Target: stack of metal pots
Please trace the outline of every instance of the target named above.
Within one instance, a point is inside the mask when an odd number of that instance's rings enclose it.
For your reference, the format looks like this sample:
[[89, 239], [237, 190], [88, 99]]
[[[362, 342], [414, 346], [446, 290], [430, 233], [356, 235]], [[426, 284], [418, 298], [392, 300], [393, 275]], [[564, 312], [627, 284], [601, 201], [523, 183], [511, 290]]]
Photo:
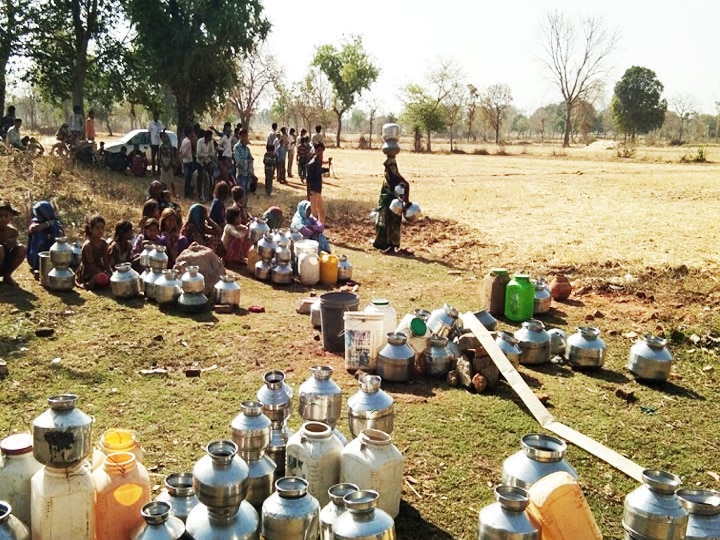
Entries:
[[278, 370], [273, 370], [265, 373], [263, 377], [264, 385], [257, 391], [257, 400], [263, 404], [263, 412], [271, 420], [270, 431], [270, 438], [266, 453], [276, 464], [276, 477], [282, 477], [285, 473], [285, 461], [287, 440], [292, 436], [293, 432], [287, 425], [287, 419], [291, 416], [292, 410], [293, 390], [285, 381], [285, 372]]
[[138, 296], [140, 290], [139, 285], [139, 275], [132, 267], [131, 262], [125, 262], [116, 265], [115, 270], [110, 279], [111, 291], [114, 297], [119, 298], [130, 298]]
[[303, 478], [290, 476], [278, 479], [275, 484], [275, 492], [262, 505], [262, 536], [264, 540], [314, 540], [318, 538], [319, 532], [319, 514], [320, 506], [318, 500], [308, 492], [309, 482]]
[[69, 267], [73, 264], [74, 258], [74, 253], [72, 247], [67, 241], [67, 237], [58, 237], [55, 242], [51, 247], [49, 251], [52, 266], [47, 275], [47, 288], [53, 291], [71, 291], [75, 286], [75, 272]]
[[143, 291], [146, 298], [156, 300], [156, 294], [155, 283], [163, 276], [163, 272], [167, 267], [169, 260], [166, 251], [166, 247], [162, 245], [156, 245], [148, 254], [149, 271], [144, 272], [143, 279]]
[[311, 421], [320, 422], [328, 425], [332, 430], [334, 435], [343, 445], [347, 444], [347, 438], [336, 428], [338, 420], [341, 414], [342, 400], [342, 390], [331, 378], [334, 371], [331, 366], [315, 366], [310, 368], [312, 376], [299, 386], [299, 399], [298, 410], [303, 422]]
[[237, 283], [236, 276], [232, 274], [228, 274], [221, 276], [220, 280], [216, 283], [213, 290], [214, 296], [214, 301], [216, 304], [229, 305], [235, 308], [239, 307], [240, 303], [240, 298], [241, 288], [239, 283]]
[[249, 469], [249, 479], [246, 500], [251, 503], [258, 512], [262, 509], [263, 502], [270, 496], [274, 489], [276, 464], [266, 453], [270, 442], [271, 420], [263, 412], [263, 404], [258, 401], [242, 401], [241, 406], [241, 412], [231, 422], [232, 437], [238, 448], [239, 455], [247, 462]]
[[267, 231], [264, 236], [257, 241], [256, 246], [257, 252], [261, 259], [255, 265], [254, 271], [256, 278], [262, 281], [271, 281], [272, 262], [277, 246], [275, 242], [271, 231]]
[[208, 298], [204, 293], [205, 283], [204, 276], [199, 272], [199, 266], [188, 266], [181, 279], [182, 285], [182, 292], [178, 299], [178, 305], [185, 311], [189, 313], [195, 313], [200, 312], [204, 309], [208, 302]]
[[258, 540], [259, 517], [252, 505], [245, 499], [248, 487], [249, 467], [237, 454], [238, 447], [232, 440], [217, 440], [207, 444], [206, 453], [193, 467], [193, 488], [200, 503], [188, 515], [186, 526], [188, 534], [196, 540], [214, 540], [220, 538], [231, 538], [235, 540]]
[[273, 266], [271, 270], [271, 281], [276, 284], [292, 284], [294, 279], [292, 265], [292, 252], [290, 249], [290, 241], [285, 234], [278, 234], [275, 238], [276, 247]]
[[522, 449], [505, 460], [503, 464], [502, 479], [502, 484], [528, 489], [541, 478], [558, 471], [564, 471], [568, 473], [574, 478], [578, 478], [576, 471], [565, 461], [564, 456], [567, 449], [567, 444], [559, 438], [549, 435], [533, 433], [522, 436], [521, 443]]
[[353, 437], [359, 436], [361, 431], [368, 429], [376, 429], [391, 435], [394, 428], [394, 401], [392, 397], [381, 389], [382, 378], [377, 375], [367, 375], [360, 380], [360, 390], [348, 399], [348, 419], [350, 431]]

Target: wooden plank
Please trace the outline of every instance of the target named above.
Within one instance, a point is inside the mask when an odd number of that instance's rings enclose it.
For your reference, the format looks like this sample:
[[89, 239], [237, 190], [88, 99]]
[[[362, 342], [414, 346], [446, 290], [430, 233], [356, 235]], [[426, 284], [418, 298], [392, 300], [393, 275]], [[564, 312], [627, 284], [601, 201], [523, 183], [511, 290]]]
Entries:
[[461, 315], [465, 328], [469, 328], [483, 346], [508, 383], [520, 398], [536, 420], [541, 426], [604, 461], [637, 481], [641, 482], [644, 468], [631, 460], [585, 435], [555, 420], [533, 392], [519, 373], [498, 346], [490, 333], [478, 320], [471, 311]]

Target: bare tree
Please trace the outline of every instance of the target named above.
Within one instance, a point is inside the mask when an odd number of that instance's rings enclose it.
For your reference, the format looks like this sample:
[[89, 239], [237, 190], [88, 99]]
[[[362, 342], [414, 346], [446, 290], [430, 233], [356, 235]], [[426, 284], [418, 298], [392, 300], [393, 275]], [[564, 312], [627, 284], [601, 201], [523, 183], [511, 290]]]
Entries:
[[697, 107], [693, 96], [685, 94], [675, 94], [668, 100], [671, 110], [676, 113], [679, 119], [679, 125], [678, 144], [682, 144], [685, 126], [696, 112]]
[[607, 73], [609, 57], [614, 50], [619, 38], [618, 33], [606, 31], [602, 18], [586, 18], [575, 22], [556, 11], [548, 14], [543, 22], [541, 29], [541, 44], [545, 55], [540, 59], [551, 74], [551, 78], [561, 91], [565, 107], [565, 122], [563, 146], [569, 147], [572, 127], [573, 110], [580, 100], [592, 103], [603, 85], [603, 80]]
[[481, 95], [480, 106], [484, 117], [494, 132], [496, 145], [500, 143], [500, 132], [502, 125], [506, 118], [507, 112], [512, 102], [511, 90], [507, 84], [493, 84]]
[[266, 47], [262, 46], [237, 62], [237, 73], [238, 81], [231, 90], [229, 99], [236, 108], [241, 122], [245, 127], [249, 127], [252, 117], [255, 113], [261, 100], [269, 97], [277, 88], [281, 80], [282, 72], [274, 56], [269, 53]]

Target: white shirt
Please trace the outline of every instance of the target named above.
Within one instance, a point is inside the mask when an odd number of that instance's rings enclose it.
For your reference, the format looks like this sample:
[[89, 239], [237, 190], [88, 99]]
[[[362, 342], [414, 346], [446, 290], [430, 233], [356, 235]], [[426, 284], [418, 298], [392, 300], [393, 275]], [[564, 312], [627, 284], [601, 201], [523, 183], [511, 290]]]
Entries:
[[214, 144], [211, 138], [206, 144], [204, 137], [198, 139], [196, 147], [196, 156], [198, 163], [205, 164], [213, 161], [215, 150]]
[[221, 138], [219, 143], [218, 148], [222, 150], [222, 156], [225, 157], [232, 158], [233, 154], [232, 149], [233, 151], [232, 135], [223, 134], [222, 138]]
[[295, 149], [296, 143], [296, 138], [293, 134], [288, 134], [288, 151], [292, 153]]
[[164, 126], [161, 122], [152, 120], [149, 124], [148, 129], [150, 137], [150, 145], [161, 145], [160, 133], [164, 130]]
[[182, 141], [179, 150], [179, 154], [182, 160], [182, 163], [193, 163], [192, 148], [192, 143], [190, 137], [185, 136]]
[[271, 145], [276, 148], [277, 142], [276, 143], [278, 136], [276, 132], [272, 131], [268, 134], [266, 146], [267, 145]]

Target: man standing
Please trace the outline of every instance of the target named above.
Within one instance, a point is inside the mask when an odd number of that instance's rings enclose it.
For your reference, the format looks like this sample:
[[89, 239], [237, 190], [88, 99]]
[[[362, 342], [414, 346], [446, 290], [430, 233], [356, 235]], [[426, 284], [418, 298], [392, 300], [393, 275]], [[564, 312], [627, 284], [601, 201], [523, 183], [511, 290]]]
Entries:
[[267, 148], [267, 145], [272, 145], [274, 149], [276, 146], [276, 140], [278, 136], [277, 131], [277, 123], [272, 123], [270, 132], [269, 133], [267, 139], [266, 146]]
[[236, 179], [239, 187], [243, 189], [244, 193], [243, 206], [247, 208], [247, 198], [250, 191], [254, 191], [258, 180], [254, 173], [253, 158], [248, 145], [249, 141], [249, 136], [246, 128], [242, 128], [239, 133], [239, 140], [233, 150], [233, 154], [236, 166]]
[[180, 145], [179, 152], [179, 157], [181, 158], [184, 178], [184, 195], [186, 199], [190, 198], [192, 195], [192, 176], [194, 169], [192, 141], [191, 136], [193, 132], [192, 127], [186, 126], [184, 130], [184, 137]]
[[197, 192], [201, 202], [206, 202], [208, 198], [212, 193], [214, 163], [216, 154], [215, 147], [212, 137], [213, 133], [210, 129], [202, 132], [202, 137], [198, 139], [196, 147], [196, 157], [198, 169], [197, 180]]
[[295, 128], [291, 128], [289, 132], [288, 138], [287, 157], [287, 177], [292, 179], [293, 175], [293, 162], [295, 158], [296, 137], [295, 134], [296, 133]]
[[153, 113], [153, 120], [148, 125], [151, 153], [151, 174], [156, 175], [156, 166], [159, 147], [161, 143], [160, 134], [165, 128], [163, 124], [159, 121], [159, 114], [156, 112]]
[[94, 110], [92, 109], [88, 111], [88, 116], [85, 122], [85, 136], [89, 142], [94, 142], [96, 136], [94, 118]]
[[314, 148], [320, 144], [322, 144], [324, 149], [324, 139], [322, 133], [322, 125], [315, 125], [315, 132], [312, 136], [311, 141], [313, 148]]

